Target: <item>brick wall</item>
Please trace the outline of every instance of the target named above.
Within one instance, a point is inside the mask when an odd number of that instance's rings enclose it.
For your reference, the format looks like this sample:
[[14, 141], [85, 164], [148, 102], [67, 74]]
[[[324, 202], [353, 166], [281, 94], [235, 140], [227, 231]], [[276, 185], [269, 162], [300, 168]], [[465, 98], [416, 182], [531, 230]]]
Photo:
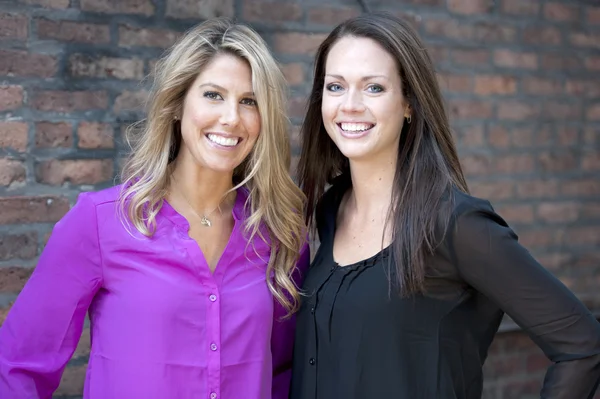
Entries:
[[[468, 180], [475, 195], [489, 198], [519, 234], [523, 243], [595, 311], [600, 311], [598, 291], [600, 255], [600, 79], [600, 8], [593, 1], [541, 0], [276, 0], [0, 0], [0, 323], [29, 275], [53, 225], [65, 213], [80, 191], [112, 186], [123, 153], [122, 130], [126, 124], [143, 116], [142, 107], [148, 85], [143, 80], [160, 54], [184, 30], [203, 18], [219, 15], [234, 16], [253, 25], [267, 40], [282, 63], [291, 88], [290, 114], [295, 125], [301, 122], [315, 48], [336, 23], [369, 9], [386, 9], [409, 19], [424, 37], [436, 62]], [[547, 362], [529, 339], [508, 325], [495, 341], [486, 369], [486, 399], [536, 397]], [[80, 345], [65, 374], [57, 397], [80, 397], [90, 341], [86, 329]], [[292, 136], [297, 147], [297, 129]]]

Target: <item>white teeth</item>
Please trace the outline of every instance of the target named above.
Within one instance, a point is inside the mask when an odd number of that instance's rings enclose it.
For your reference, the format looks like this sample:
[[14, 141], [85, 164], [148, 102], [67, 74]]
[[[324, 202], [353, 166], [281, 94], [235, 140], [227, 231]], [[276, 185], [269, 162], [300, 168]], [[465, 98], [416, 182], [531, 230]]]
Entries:
[[238, 138], [229, 138], [214, 134], [208, 134], [207, 136], [209, 140], [220, 145], [225, 146], [232, 147], [238, 144], [239, 140]]
[[364, 131], [369, 129], [373, 127], [375, 125], [364, 123], [347, 123], [343, 122], [340, 124], [343, 131], [351, 131], [355, 132]]

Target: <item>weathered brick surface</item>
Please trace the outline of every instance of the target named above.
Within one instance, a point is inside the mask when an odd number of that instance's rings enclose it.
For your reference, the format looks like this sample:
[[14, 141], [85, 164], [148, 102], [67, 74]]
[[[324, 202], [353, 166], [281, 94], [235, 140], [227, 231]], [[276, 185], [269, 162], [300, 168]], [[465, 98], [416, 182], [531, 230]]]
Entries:
[[[50, 234], [53, 224], [65, 214], [80, 191], [110, 186], [122, 163], [121, 138], [126, 123], [142, 118], [150, 80], [141, 80], [152, 70], [159, 55], [195, 22], [217, 15], [231, 16], [255, 26], [273, 49], [292, 88], [288, 108], [294, 127], [292, 134], [296, 166], [299, 142], [298, 127], [304, 114], [314, 52], [330, 29], [340, 21], [363, 12], [358, 1], [344, 0], [318, 1], [310, 0], [18, 0], [0, 3], [0, 295], [16, 295], [26, 282]], [[489, 199], [516, 231], [525, 246], [594, 310], [600, 312], [597, 269], [600, 251], [600, 85], [597, 75], [600, 70], [600, 8], [592, 2], [570, 2], [562, 0], [366, 0], [372, 10], [386, 10], [405, 19], [421, 34], [433, 59], [472, 194]], [[547, 360], [521, 332], [507, 332], [497, 336], [485, 367], [485, 399], [537, 397]], [[73, 398], [80, 397], [89, 348], [89, 330], [85, 331], [72, 363], [67, 368], [57, 395]], [[0, 304], [0, 325], [10, 308], [10, 301]]]

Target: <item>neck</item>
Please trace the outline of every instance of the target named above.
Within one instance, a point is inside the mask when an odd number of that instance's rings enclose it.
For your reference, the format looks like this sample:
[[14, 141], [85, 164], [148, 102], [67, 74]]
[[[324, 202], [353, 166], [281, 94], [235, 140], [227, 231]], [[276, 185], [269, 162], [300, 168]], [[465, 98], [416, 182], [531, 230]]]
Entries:
[[221, 205], [227, 192], [233, 187], [232, 177], [232, 173], [222, 173], [202, 168], [185, 168], [180, 165], [176, 165], [172, 173], [171, 186], [171, 191], [180, 196], [193, 207], [195, 211], [202, 214], [206, 214], [214, 210]]
[[393, 184], [396, 166], [396, 157], [388, 159], [383, 159], [363, 161], [350, 161], [350, 170], [352, 182], [352, 190], [348, 199], [350, 206], [361, 213], [365, 212], [367, 214], [383, 212], [387, 213], [392, 199]]

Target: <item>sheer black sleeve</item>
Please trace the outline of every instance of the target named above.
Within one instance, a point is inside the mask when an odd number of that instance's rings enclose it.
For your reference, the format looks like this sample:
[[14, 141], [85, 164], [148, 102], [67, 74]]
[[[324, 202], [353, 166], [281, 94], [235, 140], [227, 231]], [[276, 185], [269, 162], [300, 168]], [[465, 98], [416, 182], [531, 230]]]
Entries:
[[518, 243], [518, 238], [502, 218], [495, 213], [489, 202], [470, 197], [458, 204], [453, 215], [449, 239], [451, 253], [459, 273], [466, 283], [493, 301], [521, 327], [554, 363], [547, 371], [541, 394], [543, 399], [592, 399], [600, 378], [600, 324], [571, 291], [533, 258], [525, 248]]

